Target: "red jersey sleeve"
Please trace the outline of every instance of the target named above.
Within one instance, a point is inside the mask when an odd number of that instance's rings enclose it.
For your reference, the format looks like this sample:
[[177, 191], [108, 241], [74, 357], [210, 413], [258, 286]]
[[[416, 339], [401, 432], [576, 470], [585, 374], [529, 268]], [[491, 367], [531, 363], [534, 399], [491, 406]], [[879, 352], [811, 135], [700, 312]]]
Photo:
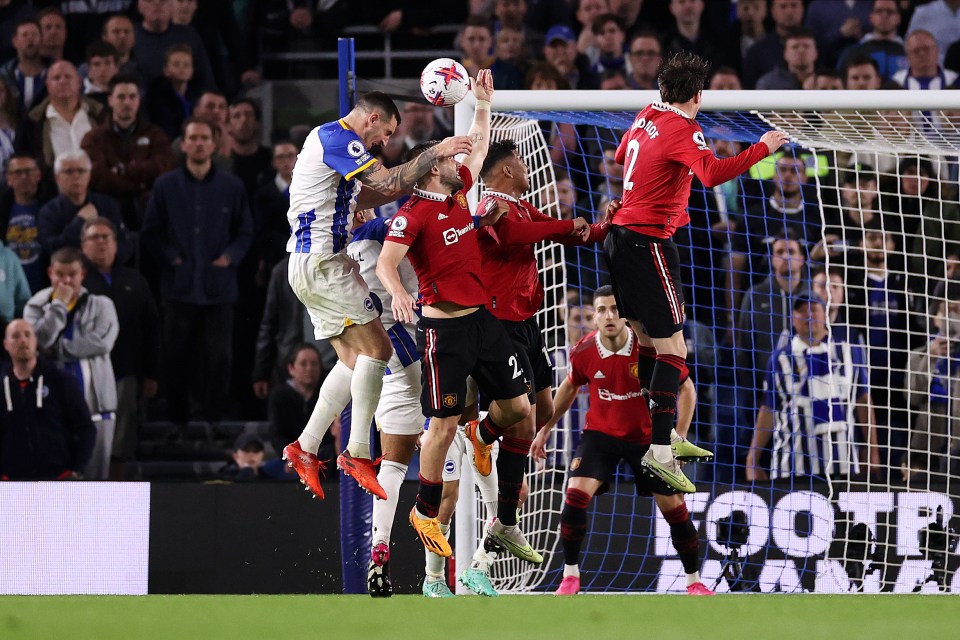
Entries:
[[423, 219], [415, 215], [411, 215], [412, 211], [405, 205], [393, 218], [385, 238], [385, 242], [395, 242], [410, 247], [421, 231], [423, 224]]
[[705, 156], [691, 167], [695, 174], [706, 187], [710, 188], [722, 184], [739, 176], [768, 155], [769, 151], [766, 143], [758, 142], [734, 157], [719, 159], [714, 156]]
[[588, 340], [592, 342], [594, 334], [588, 334], [573, 348], [569, 360], [569, 366], [570, 370], [567, 376], [567, 380], [573, 385], [578, 388], [589, 383], [590, 379], [584, 369], [584, 361], [586, 357], [586, 352], [590, 345], [586, 344]]
[[532, 222], [518, 222], [508, 219], [506, 215], [490, 228], [491, 235], [500, 245], [530, 245], [547, 240], [557, 240], [556, 236], [568, 236], [574, 227], [573, 220], [558, 220], [536, 211], [531, 208], [526, 210], [531, 215]]

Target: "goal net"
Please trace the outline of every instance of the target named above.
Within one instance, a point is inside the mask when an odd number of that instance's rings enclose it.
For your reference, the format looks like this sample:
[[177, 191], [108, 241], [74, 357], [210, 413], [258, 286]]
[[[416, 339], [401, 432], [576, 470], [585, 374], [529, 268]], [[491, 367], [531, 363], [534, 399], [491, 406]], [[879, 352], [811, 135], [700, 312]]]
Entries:
[[[691, 224], [677, 232], [686, 307], [687, 360], [699, 397], [689, 437], [717, 454], [714, 462], [685, 468], [699, 490], [685, 500], [704, 542], [703, 580], [720, 591], [807, 592], [960, 592], [953, 520], [958, 491], [960, 440], [954, 426], [960, 414], [960, 212], [956, 185], [960, 152], [960, 92], [706, 92], [698, 120], [717, 155], [732, 155], [775, 127], [790, 134], [791, 144], [730, 183], [708, 190], [695, 179], [689, 204]], [[654, 92], [500, 92], [494, 101], [493, 138], [514, 138], [533, 174], [529, 199], [549, 215], [598, 220], [608, 200], [622, 194], [622, 168], [613, 163], [613, 151], [641, 108], [660, 97]], [[591, 501], [580, 566], [585, 592], [683, 592], [684, 572], [670, 542], [669, 529], [650, 498], [637, 497], [630, 469], [621, 465], [608, 493]], [[563, 562], [559, 525], [567, 468], [588, 406], [583, 394], [553, 437], [547, 465], [529, 467], [530, 496], [523, 508], [521, 527], [546, 560], [538, 569], [504, 558], [494, 566], [493, 582], [502, 592], [549, 591], [559, 584]], [[592, 330], [592, 292], [609, 281], [601, 247], [574, 248], [548, 244], [537, 252], [548, 299], [539, 317], [560, 380], [565, 376], [567, 349]], [[464, 567], [480, 535], [479, 504], [466, 486], [458, 513], [457, 552]], [[819, 332], [803, 323], [810, 295], [824, 300], [827, 331]], [[468, 98], [457, 107], [457, 130], [468, 128], [473, 109]], [[751, 441], [758, 430], [769, 435], [751, 456]]]

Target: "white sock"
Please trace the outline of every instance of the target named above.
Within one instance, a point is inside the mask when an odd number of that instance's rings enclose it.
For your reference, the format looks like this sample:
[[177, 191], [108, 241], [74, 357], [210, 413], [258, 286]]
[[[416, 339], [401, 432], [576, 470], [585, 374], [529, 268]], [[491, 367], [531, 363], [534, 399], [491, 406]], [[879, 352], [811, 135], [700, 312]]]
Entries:
[[701, 581], [700, 575], [698, 571], [696, 572], [686, 574], [686, 586], [690, 586]]
[[[474, 481], [481, 494], [481, 498], [485, 506], [486, 520], [489, 521], [496, 517], [498, 506], [498, 477], [496, 465], [493, 463], [491, 473], [485, 477], [476, 471], [476, 467], [474, 465]], [[467, 440], [467, 457], [470, 461], [472, 466], [474, 462], [472, 447]]]
[[[426, 550], [425, 555], [426, 562], [425, 571], [428, 583], [430, 582], [443, 579], [443, 574], [445, 563], [445, 558]], [[450, 529], [450, 525], [440, 523], [441, 532], [449, 539]]]
[[339, 360], [325, 379], [319, 391], [319, 398], [303, 431], [298, 440], [303, 450], [315, 454], [318, 450], [323, 437], [336, 417], [340, 415], [350, 400], [353, 371]]
[[381, 393], [383, 382], [383, 376], [388, 363], [365, 355], [358, 355], [356, 361], [350, 387], [350, 393], [352, 397], [352, 408], [350, 436], [347, 451], [354, 457], [370, 458], [370, 428]]
[[488, 573], [490, 567], [496, 559], [495, 555], [487, 553], [484, 549], [481, 542], [474, 554], [472, 559], [471, 568], [480, 570]]
[[671, 462], [674, 458], [671, 446], [669, 445], [662, 445], [652, 444], [651, 449], [654, 459], [661, 464], [666, 464]]
[[578, 565], [574, 565], [564, 564], [563, 577], [566, 577], [570, 576], [578, 578], [580, 577], [580, 573]]
[[374, 500], [372, 514], [373, 530], [372, 537], [374, 547], [378, 542], [383, 542], [389, 545], [392, 527], [394, 521], [398, 503], [400, 488], [404, 480], [408, 466], [393, 461], [383, 460], [377, 478], [387, 495], [387, 500]]

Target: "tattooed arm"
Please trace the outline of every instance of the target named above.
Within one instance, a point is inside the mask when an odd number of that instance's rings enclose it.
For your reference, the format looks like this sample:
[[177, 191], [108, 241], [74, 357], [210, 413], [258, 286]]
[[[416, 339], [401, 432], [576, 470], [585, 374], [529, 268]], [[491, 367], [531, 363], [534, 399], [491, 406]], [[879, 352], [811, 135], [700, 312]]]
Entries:
[[358, 209], [367, 208], [392, 201], [403, 195], [410, 193], [418, 180], [432, 168], [438, 159], [458, 155], [462, 153], [470, 153], [472, 146], [470, 138], [466, 136], [448, 137], [425, 151], [409, 162], [389, 169], [377, 162], [357, 176], [364, 187], [358, 198]]

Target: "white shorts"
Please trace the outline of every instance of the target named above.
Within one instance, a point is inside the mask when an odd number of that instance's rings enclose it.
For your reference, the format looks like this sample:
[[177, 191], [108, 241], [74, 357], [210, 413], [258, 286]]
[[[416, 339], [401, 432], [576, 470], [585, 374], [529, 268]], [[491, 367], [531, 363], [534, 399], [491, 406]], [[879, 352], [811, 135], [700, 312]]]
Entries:
[[[419, 363], [414, 363], [398, 371], [391, 369], [392, 373], [384, 376], [381, 396], [375, 413], [376, 423], [381, 432], [391, 435], [418, 435], [422, 433], [425, 419], [422, 413], [420, 401], [421, 385], [421, 373]], [[395, 362], [395, 356], [390, 362]]]
[[288, 268], [288, 281], [293, 291], [306, 308], [315, 330], [315, 336], [318, 340], [339, 336], [347, 326], [366, 324], [379, 317], [380, 313], [374, 303], [367, 285], [360, 275], [359, 265], [345, 254], [325, 254], [291, 253]]

